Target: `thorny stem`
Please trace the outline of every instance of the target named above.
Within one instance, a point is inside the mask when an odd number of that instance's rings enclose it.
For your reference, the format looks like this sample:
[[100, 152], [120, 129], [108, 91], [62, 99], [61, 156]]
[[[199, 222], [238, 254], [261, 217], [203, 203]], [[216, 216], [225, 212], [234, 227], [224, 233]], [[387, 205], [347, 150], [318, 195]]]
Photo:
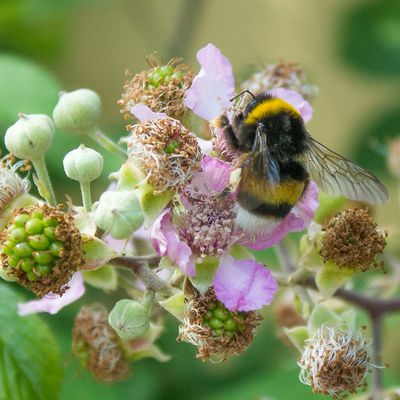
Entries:
[[100, 130], [96, 128], [92, 131], [88, 133], [89, 138], [90, 137], [101, 146], [106, 150], [110, 152], [120, 156], [124, 159], [126, 158], [126, 152], [114, 142], [106, 135]]
[[151, 270], [151, 267], [157, 267], [159, 264], [160, 258], [155, 256], [132, 257], [123, 256], [117, 257], [111, 260], [110, 263], [130, 270], [136, 275], [137, 275], [146, 287], [147, 289], [167, 295], [169, 294], [170, 290], [169, 286]]
[[[373, 344], [373, 362], [379, 368], [374, 368], [373, 385], [373, 392], [371, 396], [371, 400], [380, 400], [382, 392], [382, 371], [381, 348], [382, 344], [381, 337], [382, 320], [385, 314], [400, 311], [400, 299], [385, 299], [371, 298], [352, 291], [340, 288], [335, 292], [334, 296], [342, 299], [361, 308], [367, 312], [370, 318], [372, 326]], [[285, 278], [282, 274], [277, 276], [277, 281], [285, 285], [300, 285], [306, 288], [316, 289], [317, 287], [314, 279], [310, 277], [306, 277], [302, 274], [298, 274], [298, 280], [293, 279], [293, 274], [289, 277]], [[281, 261], [284, 260], [289, 264], [282, 268], [285, 271], [293, 271], [294, 264], [290, 257], [288, 249], [282, 241], [278, 246], [277, 250]]]

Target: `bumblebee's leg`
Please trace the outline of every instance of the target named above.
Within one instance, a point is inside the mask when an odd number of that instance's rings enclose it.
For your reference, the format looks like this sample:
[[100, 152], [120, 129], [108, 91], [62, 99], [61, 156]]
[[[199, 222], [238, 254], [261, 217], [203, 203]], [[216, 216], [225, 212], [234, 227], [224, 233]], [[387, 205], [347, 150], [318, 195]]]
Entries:
[[230, 125], [223, 127], [223, 137], [228, 148], [232, 150], [233, 151], [238, 151], [239, 149], [239, 145], [238, 140], [234, 132], [234, 131]]

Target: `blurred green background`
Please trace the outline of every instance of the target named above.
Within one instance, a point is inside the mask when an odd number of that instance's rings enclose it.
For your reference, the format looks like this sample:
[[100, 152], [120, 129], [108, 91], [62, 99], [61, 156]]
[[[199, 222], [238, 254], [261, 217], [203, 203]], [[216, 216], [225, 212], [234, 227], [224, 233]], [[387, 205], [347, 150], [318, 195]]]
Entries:
[[[15, 121], [17, 113], [51, 113], [60, 91], [88, 87], [100, 93], [104, 107], [102, 128], [116, 139], [125, 134], [125, 128], [116, 103], [120, 95], [126, 69], [136, 72], [146, 68], [145, 56], [156, 50], [165, 60], [179, 55], [197, 71], [195, 52], [209, 42], [214, 42], [231, 61], [237, 77], [244, 76], [251, 66], [281, 60], [301, 63], [313, 83], [319, 85], [320, 93], [314, 104], [314, 116], [309, 126], [310, 131], [318, 140], [369, 168], [394, 189], [394, 183], [387, 174], [384, 153], [389, 139], [400, 134], [400, 2], [396, 0], [295, 0], [151, 0], [0, 0], [0, 131], [3, 135], [7, 127]], [[71, 329], [74, 316], [81, 304], [96, 298], [112, 307], [113, 298], [93, 288], [83, 300], [62, 311], [56, 317], [42, 316], [54, 331], [62, 350], [65, 374], [60, 400], [84, 399], [109, 400], [119, 399], [134, 400], [217, 400], [318, 399], [297, 380], [296, 352], [282, 343], [277, 336], [272, 318], [269, 313], [250, 350], [243, 356], [218, 365], [204, 364], [194, 358], [195, 351], [188, 344], [176, 344], [177, 324], [168, 319], [165, 333], [160, 342], [162, 348], [175, 357], [165, 365], [149, 360], [134, 363], [131, 381], [110, 386], [98, 385], [72, 358], [70, 352]], [[79, 144], [79, 140], [60, 132], [47, 158], [60, 200], [68, 193], [77, 191], [76, 185], [65, 180], [61, 167], [61, 159], [66, 152]], [[386, 384], [399, 382], [400, 352], [398, 346], [387, 334], [385, 357], [392, 367], [385, 373]], [[390, 204], [376, 211], [379, 221], [388, 228], [399, 219], [398, 198], [393, 194]], [[108, 173], [118, 167], [118, 160], [108, 156], [105, 173], [96, 191], [104, 190]], [[386, 332], [397, 328], [400, 323], [396, 316], [386, 322]], [[270, 253], [260, 254], [273, 266], [277, 262]]]

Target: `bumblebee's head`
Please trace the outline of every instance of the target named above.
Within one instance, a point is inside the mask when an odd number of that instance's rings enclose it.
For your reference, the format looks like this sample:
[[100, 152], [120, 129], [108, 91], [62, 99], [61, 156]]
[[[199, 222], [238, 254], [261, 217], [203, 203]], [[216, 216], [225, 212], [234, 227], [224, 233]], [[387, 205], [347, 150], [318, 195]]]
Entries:
[[267, 136], [267, 144], [270, 151], [276, 154], [284, 156], [288, 151], [291, 154], [301, 153], [304, 149], [306, 133], [301, 115], [297, 109], [289, 103], [282, 99], [273, 96], [267, 92], [256, 95], [252, 95], [253, 99], [248, 103], [242, 112], [237, 114], [232, 122], [232, 126], [237, 136], [239, 147], [242, 151], [251, 151], [256, 137], [256, 130], [261, 131]]

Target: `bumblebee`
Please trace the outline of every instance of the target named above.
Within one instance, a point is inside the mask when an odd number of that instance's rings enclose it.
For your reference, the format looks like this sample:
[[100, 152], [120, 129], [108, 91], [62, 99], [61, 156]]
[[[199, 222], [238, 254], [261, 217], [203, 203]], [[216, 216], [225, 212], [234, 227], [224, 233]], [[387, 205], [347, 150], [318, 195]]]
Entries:
[[225, 113], [214, 121], [212, 125], [221, 129], [227, 146], [240, 154], [239, 163], [241, 170], [237, 191], [237, 224], [247, 231], [255, 231], [263, 228], [266, 220], [278, 222], [288, 214], [306, 195], [310, 180], [314, 181], [322, 191], [334, 196], [341, 195], [349, 199], [380, 205], [388, 200], [388, 192], [384, 185], [374, 175], [318, 142], [309, 134], [299, 111], [289, 103], [266, 92], [256, 95], [246, 90], [233, 98], [231, 101], [247, 92], [253, 99], [247, 104], [242, 112], [237, 112], [230, 121]]

